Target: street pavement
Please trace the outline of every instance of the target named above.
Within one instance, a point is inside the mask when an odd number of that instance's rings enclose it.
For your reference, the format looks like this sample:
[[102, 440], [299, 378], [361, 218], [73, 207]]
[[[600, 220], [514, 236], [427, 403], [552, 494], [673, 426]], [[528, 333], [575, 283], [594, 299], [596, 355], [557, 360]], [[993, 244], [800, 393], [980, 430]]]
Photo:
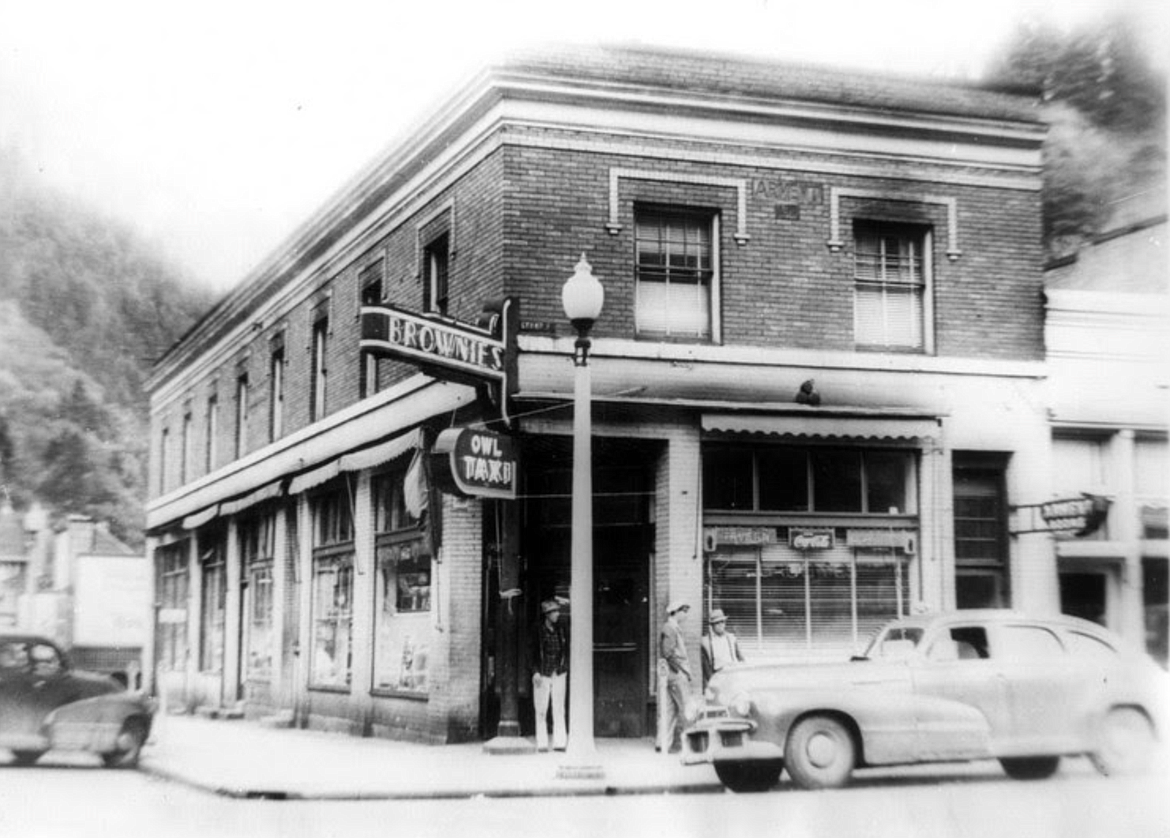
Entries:
[[158, 717], [150, 741], [141, 754], [140, 768], [147, 773], [215, 793], [237, 798], [368, 800], [718, 792], [723, 790], [711, 766], [683, 766], [678, 756], [658, 753], [650, 740], [597, 739], [597, 764], [601, 777], [561, 779], [558, 769], [569, 764], [563, 752], [504, 754], [487, 753], [482, 742], [448, 745], [426, 745], [312, 730], [272, 727], [248, 720], [229, 720], [177, 715]]

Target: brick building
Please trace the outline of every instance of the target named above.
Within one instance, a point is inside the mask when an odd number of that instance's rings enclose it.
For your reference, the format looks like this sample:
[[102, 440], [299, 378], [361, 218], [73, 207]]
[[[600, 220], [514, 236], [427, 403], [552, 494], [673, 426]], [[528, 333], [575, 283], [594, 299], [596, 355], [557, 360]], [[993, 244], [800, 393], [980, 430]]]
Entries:
[[[487, 70], [352, 181], [219, 304], [159, 362], [152, 378], [152, 473], [148, 523], [158, 582], [156, 652], [159, 683], [170, 701], [289, 713], [299, 724], [438, 742], [495, 735], [502, 700], [519, 694], [519, 728], [527, 732], [524, 644], [508, 626], [534, 623], [541, 598], [567, 595], [574, 338], [561, 310], [560, 289], [584, 253], [607, 293], [592, 345], [595, 548], [595, 726], [599, 735], [644, 736], [653, 729], [656, 633], [667, 599], [693, 602], [693, 651], [707, 610], [722, 607], [752, 659], [840, 656], [888, 617], [916, 609], [998, 604], [1052, 610], [1059, 602], [1049, 535], [1008, 533], [1008, 506], [1049, 498], [1050, 435], [1045, 411], [1039, 185], [1043, 127], [1030, 101], [991, 90], [683, 52], [603, 48], [522, 54]], [[519, 451], [517, 499], [439, 492], [426, 454], [451, 427], [502, 431]], [[433, 363], [437, 347], [484, 324], [485, 305], [506, 298], [519, 333], [506, 341], [507, 385], [485, 386]], [[402, 351], [408, 328], [419, 357]]]

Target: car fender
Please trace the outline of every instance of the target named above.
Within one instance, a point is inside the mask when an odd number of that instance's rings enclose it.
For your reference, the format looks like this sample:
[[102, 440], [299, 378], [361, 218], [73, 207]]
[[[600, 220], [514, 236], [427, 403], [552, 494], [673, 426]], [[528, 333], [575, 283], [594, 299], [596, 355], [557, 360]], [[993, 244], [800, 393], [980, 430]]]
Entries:
[[91, 697], [58, 707], [46, 717], [43, 728], [44, 734], [54, 748], [103, 752], [115, 750], [117, 736], [128, 719], [140, 720], [149, 735], [154, 710], [153, 701], [139, 694], [124, 692], [117, 692]]

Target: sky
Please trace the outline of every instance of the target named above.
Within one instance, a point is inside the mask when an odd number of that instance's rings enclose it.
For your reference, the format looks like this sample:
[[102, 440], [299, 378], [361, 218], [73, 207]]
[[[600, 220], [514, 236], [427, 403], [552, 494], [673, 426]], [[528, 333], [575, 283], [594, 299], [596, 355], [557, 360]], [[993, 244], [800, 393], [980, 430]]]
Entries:
[[193, 279], [222, 292], [238, 283], [357, 172], [492, 58], [528, 43], [634, 42], [938, 77], [976, 78], [1022, 17], [1043, 17], [1064, 28], [1095, 20], [1103, 8], [1130, 6], [1144, 19], [1157, 61], [1170, 55], [1168, 0], [732, 0], [415, 0], [304, 2], [297, 0], [0, 0], [0, 154], [18, 153], [45, 183], [132, 227]]

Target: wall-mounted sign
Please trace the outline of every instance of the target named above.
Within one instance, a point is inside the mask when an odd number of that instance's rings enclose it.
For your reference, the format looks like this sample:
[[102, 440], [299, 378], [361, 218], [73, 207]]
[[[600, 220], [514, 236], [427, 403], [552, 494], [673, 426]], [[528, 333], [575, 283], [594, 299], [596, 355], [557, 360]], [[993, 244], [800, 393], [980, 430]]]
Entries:
[[1111, 501], [1108, 497], [1084, 493], [1078, 498], [1058, 499], [1039, 504], [1019, 506], [1013, 509], [1016, 515], [1015, 524], [1011, 530], [1013, 535], [1038, 532], [1050, 532], [1057, 535], [1083, 537], [1096, 532], [1106, 520]]
[[860, 548], [888, 548], [901, 549], [906, 553], [912, 555], [916, 553], [917, 530], [890, 528], [883, 529], [873, 528], [851, 528], [846, 530], [846, 543], [849, 547]]
[[799, 550], [814, 550], [831, 549], [835, 544], [834, 529], [830, 527], [790, 527], [788, 542], [791, 548]]
[[386, 304], [361, 307], [361, 351], [378, 355], [386, 355], [410, 361], [436, 377], [464, 382], [484, 387], [488, 398], [509, 425], [509, 398], [517, 387], [516, 365], [517, 361], [516, 342], [518, 306], [510, 297], [486, 305], [479, 324], [469, 324], [436, 314], [418, 314]]
[[481, 429], [467, 428], [453, 428], [440, 433], [432, 449], [432, 470], [436, 484], [445, 491], [465, 497], [515, 498], [518, 472], [518, 464], [514, 440], [509, 436]]
[[758, 546], [776, 543], [777, 539], [776, 529], [771, 527], [722, 526], [705, 527], [703, 531], [705, 552], [712, 552], [720, 546]]

